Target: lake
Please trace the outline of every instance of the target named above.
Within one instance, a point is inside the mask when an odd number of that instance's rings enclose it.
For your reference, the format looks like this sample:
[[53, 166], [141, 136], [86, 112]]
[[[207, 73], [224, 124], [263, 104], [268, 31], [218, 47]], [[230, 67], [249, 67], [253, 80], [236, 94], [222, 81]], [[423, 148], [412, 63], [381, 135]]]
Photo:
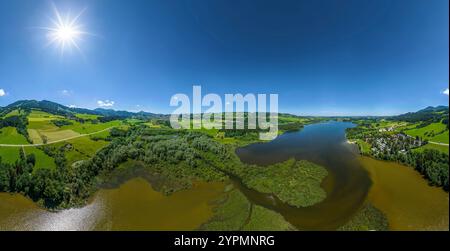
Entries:
[[[327, 193], [327, 199], [311, 207], [299, 208], [290, 206], [271, 195], [257, 192], [242, 185], [238, 179], [232, 177], [232, 182], [253, 203], [277, 211], [288, 221], [299, 229], [310, 230], [332, 230], [342, 225], [356, 213], [367, 200], [385, 213], [393, 230], [413, 230], [448, 229], [448, 194], [440, 188], [432, 187], [413, 169], [396, 163], [381, 161], [359, 155], [357, 147], [346, 142], [345, 129], [356, 125], [346, 122], [326, 122], [305, 126], [301, 131], [285, 133], [273, 141], [265, 143], [259, 143], [240, 148], [236, 152], [243, 162], [261, 165], [267, 165], [286, 160], [290, 158], [305, 159], [323, 166], [328, 170], [329, 176], [323, 181], [322, 186]], [[191, 230], [197, 228], [212, 216], [213, 207], [210, 202], [220, 197], [223, 193], [225, 184], [221, 183], [211, 183], [197, 182], [192, 189], [177, 192], [169, 196], [165, 196], [155, 191], [145, 179], [137, 177], [128, 180], [119, 186], [107, 189], [101, 189], [92, 197], [88, 206], [52, 213], [40, 208], [30, 200], [18, 194], [0, 193], [0, 230]]]
[[329, 173], [322, 186], [327, 193], [327, 198], [318, 204], [305, 208], [296, 208], [288, 205], [268, 195], [262, 195], [251, 190], [243, 188], [244, 192], [251, 201], [281, 213], [289, 222], [300, 229], [313, 230], [330, 230], [335, 229], [345, 223], [363, 204], [367, 199], [387, 216], [391, 230], [424, 230], [449, 229], [449, 196], [443, 189], [429, 186], [426, 180], [417, 172], [411, 168], [396, 163], [377, 160], [367, 157], [360, 156], [356, 145], [347, 143], [344, 129], [356, 126], [349, 122], [333, 122], [306, 125], [301, 131], [286, 133], [268, 143], [259, 143], [240, 148], [236, 152], [243, 162], [261, 165], [267, 165], [286, 160], [293, 157], [297, 159], [305, 159], [321, 165], [327, 169]]

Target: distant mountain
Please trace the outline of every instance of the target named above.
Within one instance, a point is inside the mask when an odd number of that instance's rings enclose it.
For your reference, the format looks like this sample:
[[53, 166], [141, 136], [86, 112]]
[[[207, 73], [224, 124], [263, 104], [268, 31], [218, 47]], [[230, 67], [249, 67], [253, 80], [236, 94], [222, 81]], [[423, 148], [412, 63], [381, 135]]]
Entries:
[[93, 110], [82, 108], [72, 108], [50, 101], [45, 100], [41, 101], [31, 100], [21, 100], [13, 103], [7, 106], [0, 108], [0, 117], [14, 110], [18, 109], [29, 110], [34, 109], [38, 109], [52, 114], [59, 115], [67, 117], [75, 117], [75, 113], [79, 113], [97, 115], [101, 116], [110, 117], [130, 118], [134, 117], [143, 118], [161, 118], [167, 116], [165, 115], [157, 114], [145, 112], [141, 111], [141, 112], [136, 113], [125, 111], [118, 111], [111, 109], [106, 109], [98, 108]]
[[446, 124], [448, 124], [449, 112], [449, 107], [447, 106], [440, 106], [434, 107], [430, 106], [424, 109], [423, 109], [416, 112], [411, 112], [396, 116], [391, 117], [390, 119], [411, 122], [439, 122], [443, 121]]

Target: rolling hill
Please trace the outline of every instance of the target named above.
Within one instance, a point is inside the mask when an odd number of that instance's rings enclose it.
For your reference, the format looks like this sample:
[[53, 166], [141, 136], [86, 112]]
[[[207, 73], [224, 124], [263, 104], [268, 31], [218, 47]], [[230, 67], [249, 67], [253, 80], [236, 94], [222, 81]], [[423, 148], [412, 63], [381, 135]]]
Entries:
[[136, 117], [141, 118], [149, 119], [150, 118], [160, 118], [165, 117], [165, 115], [146, 112], [143, 111], [135, 113], [127, 111], [118, 111], [111, 109], [106, 109], [98, 108], [93, 110], [89, 109], [81, 108], [73, 108], [69, 107], [50, 101], [44, 100], [40, 101], [32, 100], [21, 100], [13, 103], [7, 106], [0, 108], [0, 118], [8, 114], [13, 114], [17, 111], [21, 110], [30, 111], [33, 109], [41, 110], [41, 111], [56, 115], [73, 118], [77, 117], [76, 114], [84, 114], [102, 116], [107, 117], [130, 118]]

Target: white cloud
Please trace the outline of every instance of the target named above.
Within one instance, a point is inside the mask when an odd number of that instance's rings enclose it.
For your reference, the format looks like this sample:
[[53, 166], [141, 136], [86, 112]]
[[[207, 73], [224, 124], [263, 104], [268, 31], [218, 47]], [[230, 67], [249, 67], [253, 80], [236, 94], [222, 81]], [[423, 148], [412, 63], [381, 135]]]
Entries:
[[67, 107], [72, 108], [77, 108], [77, 106], [75, 105], [70, 105]]
[[0, 97], [7, 95], [5, 94], [7, 93], [3, 90], [5, 89], [0, 89]]
[[98, 100], [97, 102], [98, 106], [103, 107], [111, 107], [113, 106], [115, 102], [113, 101], [107, 100], [101, 101], [103, 100]]
[[449, 94], [449, 88], [445, 89], [442, 93], [448, 96]]
[[64, 89], [65, 90], [62, 90], [60, 91], [61, 95], [65, 96], [69, 96], [74, 93], [72, 92], [74, 91]]

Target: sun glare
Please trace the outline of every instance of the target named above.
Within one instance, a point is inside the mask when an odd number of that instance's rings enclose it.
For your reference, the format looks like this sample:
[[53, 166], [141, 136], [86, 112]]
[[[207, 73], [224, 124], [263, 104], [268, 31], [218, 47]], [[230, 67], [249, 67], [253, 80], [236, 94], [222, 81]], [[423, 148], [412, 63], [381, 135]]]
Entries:
[[53, 5], [55, 17], [50, 19], [53, 25], [52, 27], [44, 27], [44, 29], [48, 31], [47, 35], [48, 41], [48, 45], [54, 45], [60, 49], [61, 54], [63, 54], [65, 50], [76, 48], [81, 54], [81, 50], [78, 43], [81, 41], [83, 35], [89, 34], [82, 30], [82, 26], [77, 22], [85, 10], [81, 11], [77, 16], [71, 17], [69, 13], [64, 16], [62, 16], [58, 9]]

